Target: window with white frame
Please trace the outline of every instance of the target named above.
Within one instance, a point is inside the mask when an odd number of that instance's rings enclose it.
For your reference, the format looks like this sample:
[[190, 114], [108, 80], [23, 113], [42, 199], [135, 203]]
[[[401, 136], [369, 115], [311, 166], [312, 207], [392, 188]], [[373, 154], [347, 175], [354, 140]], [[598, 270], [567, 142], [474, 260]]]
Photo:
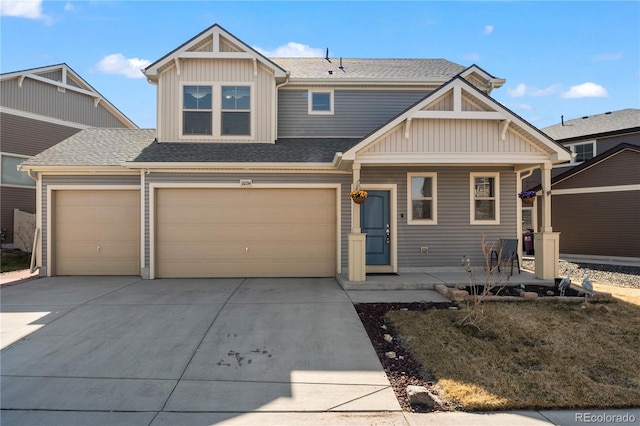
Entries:
[[212, 86], [190, 85], [185, 85], [183, 88], [183, 135], [213, 135], [212, 110]]
[[308, 95], [308, 113], [310, 114], [329, 115], [333, 114], [334, 108], [334, 95], [333, 90], [309, 90]]
[[221, 91], [221, 135], [251, 135], [251, 90], [250, 86], [222, 86]]
[[565, 166], [572, 166], [589, 160], [596, 155], [595, 141], [594, 141], [565, 145], [574, 155], [570, 161], [562, 163], [556, 166], [560, 167]]
[[1, 153], [1, 158], [0, 171], [1, 179], [0, 181], [2, 185], [18, 186], [23, 187], [35, 187], [36, 184], [34, 180], [30, 178], [26, 172], [18, 171], [16, 167], [31, 157], [12, 154]]
[[471, 217], [470, 224], [499, 224], [500, 213], [499, 210], [499, 173], [470, 173], [471, 195], [471, 207], [470, 211]]
[[408, 213], [407, 224], [437, 224], [437, 173], [407, 173]]

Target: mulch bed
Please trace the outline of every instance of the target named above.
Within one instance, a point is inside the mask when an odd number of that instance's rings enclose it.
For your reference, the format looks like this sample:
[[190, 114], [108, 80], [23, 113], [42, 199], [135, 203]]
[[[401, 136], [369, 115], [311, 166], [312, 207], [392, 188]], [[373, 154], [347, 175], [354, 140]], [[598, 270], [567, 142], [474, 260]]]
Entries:
[[[431, 302], [420, 302], [418, 303], [372, 303], [356, 304], [355, 308], [368, 335], [403, 410], [415, 412], [425, 412], [433, 410], [422, 406], [411, 406], [406, 393], [406, 386], [411, 385], [424, 386], [436, 395], [440, 390], [433, 384], [433, 378], [425, 367], [413, 357], [409, 350], [404, 346], [402, 340], [391, 324], [385, 318], [386, 312], [398, 310], [421, 311], [436, 309], [448, 309], [456, 305], [446, 302], [435, 303]], [[391, 335], [394, 339], [388, 343], [384, 338], [385, 333]], [[386, 352], [396, 352], [396, 357], [392, 359], [386, 356]], [[438, 407], [438, 410], [448, 411], [454, 409], [448, 406]]]

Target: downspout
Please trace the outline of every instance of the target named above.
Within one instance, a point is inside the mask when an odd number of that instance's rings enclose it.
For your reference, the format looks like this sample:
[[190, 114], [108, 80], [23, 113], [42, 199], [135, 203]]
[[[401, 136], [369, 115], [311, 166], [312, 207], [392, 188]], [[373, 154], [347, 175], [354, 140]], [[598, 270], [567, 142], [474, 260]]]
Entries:
[[[38, 255], [39, 244], [40, 238], [40, 227], [36, 226], [34, 233], [30, 263], [30, 273], [32, 274], [41, 267], [36, 262]], [[28, 177], [36, 182], [36, 224], [40, 224], [41, 214], [41, 185], [40, 180], [38, 176], [35, 177], [31, 175], [32, 169], [26, 171]]]
[[278, 133], [278, 106], [279, 88], [283, 87], [289, 83], [290, 73], [289, 71], [286, 71], [285, 81], [279, 85], [277, 84], [274, 89], [274, 104], [272, 110], [274, 112], [274, 116], [272, 120], [274, 126], [273, 131], [272, 137], [274, 144], [277, 139]]

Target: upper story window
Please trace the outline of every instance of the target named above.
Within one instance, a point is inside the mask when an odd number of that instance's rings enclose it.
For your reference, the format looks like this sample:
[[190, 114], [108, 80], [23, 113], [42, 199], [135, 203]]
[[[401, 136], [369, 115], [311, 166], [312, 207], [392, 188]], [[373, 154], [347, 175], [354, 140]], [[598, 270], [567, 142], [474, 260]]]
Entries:
[[35, 187], [36, 185], [35, 181], [28, 176], [26, 172], [18, 171], [17, 166], [27, 160], [30, 157], [2, 153], [1, 156], [0, 172], [2, 185], [7, 185], [25, 187]]
[[183, 135], [212, 135], [212, 86], [207, 86], [185, 85], [183, 88]]
[[587, 161], [594, 157], [596, 153], [595, 146], [595, 141], [591, 141], [589, 142], [579, 143], [568, 145], [564, 145], [576, 155], [570, 161], [562, 163], [558, 165], [559, 167], [579, 164], [585, 161]]
[[251, 123], [251, 93], [250, 86], [222, 86], [221, 91], [221, 135], [250, 135]]
[[471, 217], [470, 224], [499, 224], [499, 219], [500, 215], [499, 208], [499, 173], [470, 173], [471, 195], [470, 193], [471, 206], [470, 211]]
[[309, 90], [308, 97], [308, 113], [311, 114], [328, 115], [332, 115], [334, 108], [333, 109], [334, 101], [333, 103], [334, 95], [333, 90]]
[[410, 173], [407, 175], [408, 195], [408, 224], [437, 224], [437, 177], [436, 173]]

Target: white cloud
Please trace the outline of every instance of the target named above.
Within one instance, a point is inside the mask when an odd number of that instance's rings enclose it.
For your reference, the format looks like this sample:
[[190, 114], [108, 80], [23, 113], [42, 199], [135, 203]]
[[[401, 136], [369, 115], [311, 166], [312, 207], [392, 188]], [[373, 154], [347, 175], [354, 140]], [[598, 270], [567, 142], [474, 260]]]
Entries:
[[592, 55], [591, 54], [590, 59], [594, 61], [614, 61], [622, 59], [623, 55], [623, 52], [610, 52], [606, 53]]
[[144, 74], [140, 70], [148, 66], [151, 62], [145, 59], [133, 58], [128, 59], [123, 55], [119, 53], [112, 54], [105, 57], [98, 62], [95, 67], [99, 71], [108, 74], [112, 74], [123, 75], [129, 78], [144, 78]]
[[267, 57], [325, 57], [325, 50], [321, 48], [313, 48], [307, 45], [295, 42], [288, 42], [287, 44], [277, 47], [272, 50], [266, 50], [256, 46], [252, 47]]
[[75, 9], [74, 5], [69, 2], [67, 2], [64, 7], [64, 10], [67, 11], [74, 11]]
[[535, 97], [539, 97], [548, 96], [558, 92], [560, 88], [560, 84], [555, 84], [542, 89], [530, 86], [520, 83], [513, 89], [508, 89], [509, 95], [515, 98], [527, 96]]
[[533, 107], [527, 104], [521, 103], [517, 104], [515, 104], [513, 105], [514, 109], [529, 111], [533, 109]]
[[25, 18], [30, 19], [42, 20], [46, 22], [51, 22], [51, 18], [43, 13], [42, 8], [42, 0], [0, 0], [0, 15]]
[[586, 82], [579, 85], [573, 86], [566, 92], [562, 93], [562, 98], [587, 98], [591, 97], [600, 98], [609, 96], [607, 90], [603, 87], [597, 84], [590, 82]]
[[492, 25], [486, 25], [484, 28], [484, 35], [490, 35], [494, 30], [494, 26]]

